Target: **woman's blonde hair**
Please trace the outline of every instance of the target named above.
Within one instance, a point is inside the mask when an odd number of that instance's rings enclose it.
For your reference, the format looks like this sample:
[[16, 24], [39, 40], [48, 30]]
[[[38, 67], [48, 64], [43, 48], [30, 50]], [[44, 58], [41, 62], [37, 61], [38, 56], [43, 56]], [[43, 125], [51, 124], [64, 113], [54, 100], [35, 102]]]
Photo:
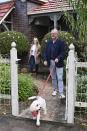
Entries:
[[33, 40], [33, 45], [34, 43], [34, 39], [38, 40], [37, 41], [37, 43], [35, 44], [39, 45], [39, 41], [37, 37], [34, 37]]

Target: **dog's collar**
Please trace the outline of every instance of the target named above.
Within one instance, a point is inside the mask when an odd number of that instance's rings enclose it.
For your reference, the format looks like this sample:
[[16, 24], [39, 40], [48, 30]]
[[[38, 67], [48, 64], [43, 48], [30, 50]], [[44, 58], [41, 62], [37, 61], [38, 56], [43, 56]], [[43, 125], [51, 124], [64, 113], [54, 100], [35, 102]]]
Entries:
[[37, 116], [39, 111], [38, 110], [33, 112], [32, 113], [33, 117], [36, 117]]

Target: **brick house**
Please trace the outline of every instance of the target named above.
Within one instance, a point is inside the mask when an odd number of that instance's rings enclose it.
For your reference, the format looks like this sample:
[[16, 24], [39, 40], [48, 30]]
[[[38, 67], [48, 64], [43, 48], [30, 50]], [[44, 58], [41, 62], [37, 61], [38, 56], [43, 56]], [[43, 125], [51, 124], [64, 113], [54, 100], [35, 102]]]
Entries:
[[67, 0], [57, 0], [59, 1], [53, 0], [4, 0], [4, 3], [3, 0], [0, 0], [0, 32], [2, 32], [6, 30], [15, 30], [24, 34], [28, 37], [29, 41], [32, 41], [33, 36], [37, 36], [39, 39], [40, 41], [43, 37], [43, 36], [53, 28], [57, 28], [63, 30], [68, 30], [68, 26], [67, 26], [65, 21], [64, 19], [63, 10], [67, 10], [71, 11], [72, 10], [69, 6], [68, 2], [65, 1]]

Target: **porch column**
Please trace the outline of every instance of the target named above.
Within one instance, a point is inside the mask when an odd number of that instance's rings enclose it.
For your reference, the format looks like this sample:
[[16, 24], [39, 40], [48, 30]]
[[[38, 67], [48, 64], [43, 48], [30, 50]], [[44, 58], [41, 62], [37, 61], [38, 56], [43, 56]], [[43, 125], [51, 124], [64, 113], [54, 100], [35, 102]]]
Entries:
[[54, 28], [57, 28], [57, 17], [58, 16], [54, 15]]
[[61, 17], [62, 14], [52, 14], [51, 16], [50, 14], [50, 18], [54, 23], [54, 28], [57, 28], [57, 22]]

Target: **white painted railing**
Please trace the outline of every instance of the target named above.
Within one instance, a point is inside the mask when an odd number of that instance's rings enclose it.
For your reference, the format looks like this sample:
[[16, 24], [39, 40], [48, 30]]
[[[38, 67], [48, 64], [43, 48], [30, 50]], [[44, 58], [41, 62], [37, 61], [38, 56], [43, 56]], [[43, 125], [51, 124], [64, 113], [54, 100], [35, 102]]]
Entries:
[[74, 123], [74, 110], [75, 106], [78, 107], [86, 107], [87, 109], [87, 103], [85, 102], [79, 102], [81, 101], [77, 102], [76, 100], [76, 96], [77, 82], [76, 75], [77, 77], [77, 67], [82, 67], [80, 68], [85, 67], [87, 68], [87, 62], [77, 62], [77, 60], [75, 56], [75, 53], [74, 46], [72, 43], [69, 48], [70, 49], [69, 54], [67, 58], [66, 71], [66, 107], [65, 118], [67, 121], [67, 123]]
[[0, 59], [0, 63], [9, 63], [10, 61], [10, 60], [6, 58], [4, 59]]

